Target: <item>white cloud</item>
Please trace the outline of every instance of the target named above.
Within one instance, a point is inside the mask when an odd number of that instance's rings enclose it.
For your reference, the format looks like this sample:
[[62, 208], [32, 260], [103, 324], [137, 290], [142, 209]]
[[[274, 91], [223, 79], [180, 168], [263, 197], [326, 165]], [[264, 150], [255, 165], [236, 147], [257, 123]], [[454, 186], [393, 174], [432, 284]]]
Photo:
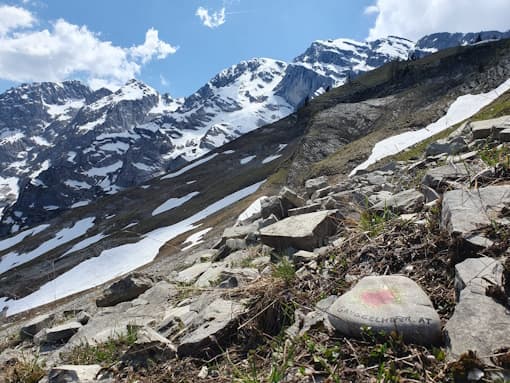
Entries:
[[209, 10], [203, 7], [199, 7], [196, 11], [195, 15], [200, 18], [204, 26], [211, 28], [215, 28], [220, 26], [225, 23], [226, 19], [225, 14], [225, 6], [218, 11], [213, 12], [209, 15]]
[[4, 35], [10, 31], [15, 29], [32, 26], [35, 21], [35, 19], [30, 12], [22, 8], [6, 5], [0, 5], [0, 36]]
[[143, 64], [149, 61], [155, 56], [159, 59], [164, 59], [170, 54], [174, 54], [178, 49], [159, 39], [158, 31], [152, 28], [146, 32], [146, 36], [144, 44], [131, 48], [131, 53], [133, 56], [141, 59]]
[[437, 32], [477, 32], [483, 30], [500, 30], [504, 31], [509, 30], [510, 0], [486, 0], [482, 1], [462, 0], [376, 0], [374, 5], [365, 8], [365, 13], [369, 14], [373, 13], [377, 14], [374, 26], [370, 30], [368, 39], [371, 40], [390, 35], [396, 35], [413, 39], [417, 39], [425, 35]]
[[379, 12], [379, 9], [377, 5], [370, 5], [372, 6], [367, 6], [364, 11], [365, 14], [367, 15], [374, 14]]
[[61, 19], [57, 20], [49, 29], [37, 30], [32, 28], [28, 30], [19, 30], [19, 28], [32, 26], [35, 20], [31, 13], [18, 7], [27, 14], [14, 26], [8, 27], [7, 32], [0, 36], [0, 79], [18, 82], [39, 81], [58, 81], [73, 77], [83, 78], [89, 81], [90, 85], [95, 88], [102, 86], [115, 87], [136, 76], [140, 73], [143, 65], [154, 59], [164, 59], [178, 49], [159, 39], [157, 30], [152, 28], [147, 31], [144, 44], [128, 48], [115, 45], [111, 42], [102, 40], [98, 34], [91, 31], [85, 26], [78, 26]]

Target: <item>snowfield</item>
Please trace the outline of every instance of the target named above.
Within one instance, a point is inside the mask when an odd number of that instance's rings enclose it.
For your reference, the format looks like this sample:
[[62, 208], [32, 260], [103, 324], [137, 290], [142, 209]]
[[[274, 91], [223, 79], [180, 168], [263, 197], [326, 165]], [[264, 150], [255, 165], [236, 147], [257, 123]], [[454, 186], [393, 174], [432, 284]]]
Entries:
[[454, 101], [449, 108], [446, 115], [435, 122], [422, 129], [414, 131], [407, 132], [387, 138], [377, 143], [374, 147], [371, 154], [367, 160], [353, 169], [349, 176], [355, 175], [359, 170], [363, 170], [383, 158], [400, 152], [450, 127], [455, 125], [472, 116], [495, 100], [505, 92], [510, 89], [510, 78], [497, 88], [487, 93], [472, 95], [470, 94], [461, 96]]
[[188, 201], [194, 197], [200, 194], [199, 192], [192, 192], [182, 197], [176, 198], [171, 198], [158, 207], [152, 212], [152, 216], [155, 216], [162, 213], [173, 209], [180, 206]]
[[29, 295], [16, 300], [10, 300], [5, 297], [0, 298], [0, 312], [7, 307], [7, 316], [13, 315], [43, 305], [79, 292], [84, 291], [107, 282], [151, 262], [158, 255], [160, 247], [170, 240], [199, 226], [198, 222], [228, 206], [256, 192], [265, 181], [264, 180], [233, 193], [210, 205], [201, 211], [186, 219], [170, 226], [162, 227], [145, 234], [139, 242], [127, 244], [103, 251], [98, 257], [90, 258], [42, 286], [36, 291]]
[[[0, 275], [11, 269], [20, 265], [28, 262], [56, 248], [85, 234], [94, 224], [95, 217], [88, 217], [74, 223], [72, 227], [62, 229], [56, 233], [54, 237], [43, 243], [33, 250], [26, 253], [11, 252], [3, 256], [0, 260]], [[43, 230], [40, 225], [38, 228], [32, 229], [33, 231], [38, 230]]]

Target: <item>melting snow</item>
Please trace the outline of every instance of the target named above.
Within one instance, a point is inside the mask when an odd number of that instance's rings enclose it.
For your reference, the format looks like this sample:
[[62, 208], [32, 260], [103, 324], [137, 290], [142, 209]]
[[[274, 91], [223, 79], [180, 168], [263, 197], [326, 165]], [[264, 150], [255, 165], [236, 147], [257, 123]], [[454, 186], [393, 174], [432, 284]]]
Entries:
[[47, 283], [31, 294], [17, 300], [10, 300], [4, 297], [0, 299], [0, 312], [4, 307], [8, 308], [7, 315], [11, 315], [37, 307], [102, 284], [151, 262], [158, 255], [160, 247], [170, 240], [197, 227], [198, 222], [226, 207], [255, 192], [265, 181], [265, 180], [233, 193], [207, 207], [198, 213], [171, 226], [159, 228], [148, 233], [138, 242], [123, 245], [103, 251], [100, 256], [88, 259], [70, 270]]
[[187, 237], [183, 244], [185, 244], [189, 243], [188, 245], [182, 248], [182, 251], [190, 250], [189, 249], [198, 245], [203, 242], [203, 237], [213, 228], [207, 228], [205, 229], [197, 232]]
[[418, 143], [472, 116], [481, 109], [495, 100], [503, 93], [510, 89], [510, 80], [509, 79], [497, 88], [487, 93], [474, 95], [469, 94], [461, 96], [454, 101], [449, 108], [446, 115], [435, 122], [422, 129], [403, 133], [398, 135], [387, 138], [377, 143], [374, 147], [371, 154], [367, 160], [355, 168], [350, 174], [350, 176], [355, 175], [357, 171], [365, 169], [383, 158], [397, 153]]
[[118, 161], [111, 165], [99, 168], [92, 168], [83, 173], [87, 175], [87, 176], [92, 177], [96, 176], [103, 177], [107, 176], [109, 174], [118, 170], [123, 166], [123, 162], [119, 160], [120, 161]]
[[190, 164], [175, 172], [171, 173], [168, 174], [162, 177], [161, 176], [161, 180], [173, 178], [183, 174], [192, 169], [204, 163], [209, 161], [214, 158], [219, 154], [215, 153], [213, 154], [198, 160]]
[[85, 234], [90, 228], [94, 226], [95, 217], [89, 217], [76, 222], [72, 227], [62, 229], [56, 233], [54, 237], [43, 243], [35, 249], [26, 253], [20, 254], [16, 252], [11, 252], [3, 256], [0, 260], [0, 274], [1, 274], [15, 267], [28, 262], [54, 249], [59, 246]]
[[274, 155], [266, 157], [262, 162], [262, 164], [265, 164], [273, 161], [277, 159], [283, 155], [277, 154], [279, 155]]
[[71, 209], [77, 208], [89, 205], [92, 202], [89, 200], [82, 200], [84, 201], [79, 201], [71, 205]]
[[83, 189], [89, 189], [92, 187], [88, 183], [80, 181], [74, 180], [66, 180], [64, 183], [65, 185], [74, 189], [80, 190]]
[[255, 156], [257, 155], [252, 155], [254, 156], [249, 156], [244, 158], [240, 160], [240, 164], [243, 165], [247, 164], [248, 163], [257, 157]]
[[84, 249], [106, 237], [108, 236], [103, 233], [100, 233], [93, 236], [87, 238], [77, 243], [70, 249], [64, 253], [61, 257], [63, 257], [67, 255], [81, 250]]
[[42, 146], [51, 147], [52, 145], [44, 138], [40, 136], [34, 136], [31, 138], [34, 143], [40, 146]]
[[0, 241], [0, 251], [2, 251], [12, 247], [24, 240], [26, 237], [35, 235], [43, 231], [51, 225], [45, 224], [28, 230], [21, 232], [14, 236]]
[[180, 206], [197, 195], [201, 193], [198, 192], [192, 192], [182, 197], [176, 198], [171, 198], [158, 207], [152, 212], [152, 216], [155, 216], [162, 213]]

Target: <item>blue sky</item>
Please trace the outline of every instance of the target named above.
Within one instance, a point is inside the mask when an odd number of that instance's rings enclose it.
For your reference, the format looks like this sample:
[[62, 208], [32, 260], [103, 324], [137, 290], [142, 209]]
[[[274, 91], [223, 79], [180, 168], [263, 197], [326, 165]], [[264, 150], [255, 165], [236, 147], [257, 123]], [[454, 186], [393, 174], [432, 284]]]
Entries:
[[[67, 78], [78, 78], [93, 84], [104, 82], [122, 82], [128, 77], [135, 76], [162, 92], [167, 92], [176, 97], [190, 95], [219, 71], [244, 59], [255, 57], [268, 57], [289, 61], [306, 49], [313, 40], [344, 37], [362, 40], [389, 34], [397, 34], [410, 38], [450, 28], [467, 31], [478, 29], [508, 29], [506, 20], [489, 20], [489, 15], [510, 14], [506, 0], [487, 0], [485, 8], [494, 5], [486, 19], [480, 22], [480, 13], [475, 10], [459, 14], [459, 8], [452, 10], [463, 23], [452, 26], [451, 17], [448, 23], [419, 26], [409, 24], [409, 18], [419, 17], [420, 7], [431, 7], [426, 0], [282, 0], [55, 0], [0, 1], [0, 92], [22, 81], [60, 80]], [[210, 16], [218, 11], [219, 26], [209, 27], [196, 13], [200, 7]], [[447, 19], [448, 6], [428, 10], [432, 12], [435, 20]], [[445, 4], [462, 3], [471, 4], [470, 0], [439, 0]], [[33, 55], [31, 44], [45, 49], [42, 55]], [[152, 45], [145, 39], [148, 30], [152, 31]], [[58, 19], [65, 21], [56, 26]], [[25, 39], [19, 39], [24, 34], [29, 36]], [[111, 47], [103, 43], [112, 42]]]

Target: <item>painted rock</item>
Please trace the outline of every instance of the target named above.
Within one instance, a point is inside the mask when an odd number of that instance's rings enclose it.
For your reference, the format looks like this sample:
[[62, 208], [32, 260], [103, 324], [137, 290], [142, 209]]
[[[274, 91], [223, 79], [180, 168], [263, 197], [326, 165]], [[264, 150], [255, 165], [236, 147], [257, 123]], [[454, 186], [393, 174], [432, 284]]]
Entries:
[[337, 331], [347, 336], [360, 337], [364, 328], [369, 327], [375, 332], [383, 331], [388, 334], [395, 331], [403, 337], [404, 341], [422, 344], [435, 344], [441, 341], [441, 324], [439, 316], [433, 307], [432, 303], [426, 293], [413, 281], [407, 277], [394, 275], [395, 276], [372, 276], [363, 278], [348, 292], [337, 299], [327, 310], [331, 322]]

